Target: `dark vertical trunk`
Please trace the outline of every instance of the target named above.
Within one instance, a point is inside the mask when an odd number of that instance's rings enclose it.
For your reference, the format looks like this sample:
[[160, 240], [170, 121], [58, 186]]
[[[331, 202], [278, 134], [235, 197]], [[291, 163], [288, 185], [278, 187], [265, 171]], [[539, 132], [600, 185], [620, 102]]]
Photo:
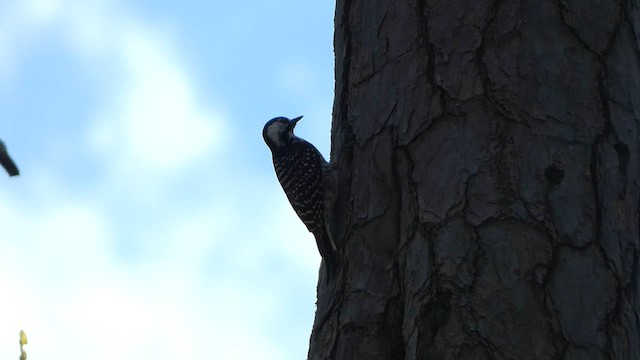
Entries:
[[414, 1], [338, 0], [335, 19], [336, 93], [334, 108], [332, 161], [336, 164], [338, 191], [332, 225], [343, 256], [339, 277], [328, 287], [320, 286], [318, 309], [308, 358], [316, 359], [640, 359], [639, 281], [638, 277], [640, 184], [640, 4], [636, 1], [591, 0], [467, 1], [454, 0]]

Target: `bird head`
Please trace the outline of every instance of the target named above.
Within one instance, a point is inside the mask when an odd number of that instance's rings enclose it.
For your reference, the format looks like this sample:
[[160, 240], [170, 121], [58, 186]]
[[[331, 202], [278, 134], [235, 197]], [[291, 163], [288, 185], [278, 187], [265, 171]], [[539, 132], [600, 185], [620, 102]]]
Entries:
[[266, 123], [263, 129], [263, 137], [265, 142], [272, 150], [289, 144], [297, 138], [293, 133], [293, 131], [297, 123], [304, 116], [301, 116], [291, 119], [284, 117], [277, 117], [270, 120]]

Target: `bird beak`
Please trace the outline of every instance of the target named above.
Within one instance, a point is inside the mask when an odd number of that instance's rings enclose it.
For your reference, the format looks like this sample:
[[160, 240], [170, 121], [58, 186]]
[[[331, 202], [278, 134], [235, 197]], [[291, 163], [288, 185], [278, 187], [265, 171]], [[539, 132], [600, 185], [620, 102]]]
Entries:
[[299, 116], [299, 117], [294, 118], [290, 120], [293, 124], [296, 124], [299, 120], [303, 118], [303, 116]]

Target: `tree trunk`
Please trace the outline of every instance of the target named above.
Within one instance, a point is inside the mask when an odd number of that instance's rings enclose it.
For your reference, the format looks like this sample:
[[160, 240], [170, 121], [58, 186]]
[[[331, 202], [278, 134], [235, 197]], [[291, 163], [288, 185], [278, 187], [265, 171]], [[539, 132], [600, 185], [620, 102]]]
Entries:
[[640, 3], [636, 1], [574, 0], [472, 1], [450, 0], [409, 1], [338, 0], [335, 21], [336, 89], [332, 135], [332, 156], [339, 184], [331, 224], [341, 252], [340, 275], [327, 286], [320, 284], [317, 314], [310, 345], [309, 359], [640, 359], [640, 282], [638, 278], [640, 182]]

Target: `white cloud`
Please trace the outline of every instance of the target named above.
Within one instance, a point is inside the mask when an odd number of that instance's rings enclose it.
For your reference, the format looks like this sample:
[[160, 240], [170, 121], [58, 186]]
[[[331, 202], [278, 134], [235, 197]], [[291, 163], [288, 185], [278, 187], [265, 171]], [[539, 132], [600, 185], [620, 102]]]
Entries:
[[[16, 342], [18, 331], [24, 328], [33, 345], [33, 338], [44, 338], [38, 345], [29, 347], [34, 350], [47, 345], [48, 340], [61, 342], [64, 331], [71, 335], [74, 331], [64, 322], [60, 323], [51, 321], [61, 310], [61, 306], [70, 300], [68, 292], [94, 281], [99, 281], [107, 272], [108, 266], [111, 262], [106, 241], [110, 235], [102, 214], [95, 213], [95, 208], [81, 204], [69, 204], [61, 208], [56, 208], [57, 201], [49, 202], [47, 197], [35, 208], [11, 205], [13, 200], [4, 194], [0, 194], [3, 200], [0, 205], [0, 227], [4, 241], [0, 243], [0, 251], [2, 258], [0, 269], [0, 287], [3, 293], [0, 309], [0, 318], [4, 319], [0, 327], [0, 358], [13, 358], [17, 353]], [[49, 337], [41, 336], [48, 333]]]
[[87, 139], [102, 156], [118, 166], [113, 171], [150, 171], [170, 174], [210, 155], [222, 140], [224, 116], [220, 111], [197, 97], [193, 78], [180, 57], [170, 35], [157, 26], [142, 21], [129, 14], [125, 5], [106, 0], [81, 1], [75, 0], [26, 0], [0, 7], [0, 59], [0, 72], [10, 76], [16, 51], [20, 51], [21, 42], [30, 41], [36, 34], [58, 29], [77, 54], [95, 63], [96, 71], [116, 74], [101, 86], [110, 89], [115, 97], [96, 114]]
[[120, 55], [118, 51], [118, 44], [122, 41], [123, 29], [128, 20], [136, 22], [135, 18], [131, 19], [126, 9], [122, 8], [123, 4], [114, 5], [112, 0], [93, 0], [89, 1], [77, 0], [60, 0], [62, 9], [59, 13], [61, 25], [67, 37], [66, 41], [70, 42], [73, 48], [79, 55], [93, 57], [97, 59], [114, 57], [115, 61]]
[[[273, 244], [277, 249], [277, 251], [285, 257], [291, 265], [313, 277], [317, 274], [320, 263], [320, 258], [314, 236], [308, 230], [305, 226], [298, 218], [294, 211], [286, 200], [270, 199], [269, 203], [275, 205], [274, 208], [266, 222], [268, 228], [264, 230], [267, 235], [264, 241]], [[287, 236], [282, 236], [282, 231], [274, 231], [274, 229], [287, 229]], [[279, 197], [284, 198], [284, 194], [274, 193]]]
[[[8, 197], [7, 188], [0, 189], [0, 235], [9, 241], [0, 241], [0, 287], [4, 296], [0, 308], [0, 359], [18, 357], [17, 335], [23, 327], [29, 337], [29, 358], [66, 359], [170, 359], [193, 358], [247, 359], [280, 359], [292, 351], [274, 345], [271, 331], [275, 314], [285, 312], [275, 288], [297, 286], [281, 279], [269, 278], [266, 262], [284, 259], [298, 277], [307, 275], [311, 283], [316, 278], [319, 259], [313, 237], [298, 220], [278, 187], [275, 191], [280, 200], [267, 203], [276, 205], [264, 212], [244, 213], [250, 206], [238, 204], [231, 191], [216, 199], [210, 194], [197, 209], [177, 202], [171, 191], [171, 180], [183, 178], [182, 171], [213, 158], [225, 143], [224, 112], [200, 97], [193, 77], [168, 34], [157, 27], [135, 17], [123, 4], [105, 0], [24, 0], [11, 5], [13, 17], [7, 28], [0, 25], [0, 63], [19, 54], [22, 35], [55, 29], [78, 56], [113, 75], [108, 84], [95, 84], [109, 88], [113, 97], [104, 101], [91, 121], [85, 144], [104, 165], [106, 174], [83, 195], [51, 174], [37, 173], [37, 168], [19, 179], [23, 188], [10, 189], [13, 197]], [[116, 237], [123, 232], [141, 244], [144, 260], [129, 264], [117, 255]], [[229, 261], [229, 268], [220, 276], [205, 270], [213, 252]], [[291, 89], [302, 85], [309, 73], [302, 67], [288, 75]], [[20, 196], [33, 200], [31, 207], [16, 205]], [[135, 199], [133, 209], [115, 201]], [[286, 236], [272, 229], [288, 229]], [[223, 245], [229, 253], [219, 254]]]
[[[111, 28], [115, 41], [112, 56], [121, 70], [120, 85], [113, 103], [108, 103], [102, 114], [98, 115], [94, 126], [90, 132], [89, 140], [98, 151], [120, 166], [116, 171], [159, 171], [165, 173], [174, 173], [193, 162], [207, 156], [223, 138], [223, 116], [217, 111], [201, 103], [195, 94], [194, 85], [172, 46], [167, 41], [168, 37], [146, 25], [128, 23], [124, 26]], [[93, 33], [100, 38], [104, 31], [94, 29], [88, 30], [83, 26], [74, 33]], [[93, 44], [94, 40], [81, 43]]]
[[[27, 351], [31, 357], [46, 357], [50, 359], [137, 359], [142, 358], [165, 359], [197, 358], [284, 359], [284, 353], [269, 339], [267, 325], [280, 305], [273, 289], [256, 277], [252, 282], [244, 282], [233, 276], [203, 283], [201, 269], [216, 239], [223, 238], [230, 242], [233, 230], [219, 225], [227, 223], [233, 226], [226, 210], [202, 209], [201, 216], [185, 213], [149, 228], [165, 235], [148, 246], [165, 247], [151, 262], [132, 267], [122, 267], [108, 241], [113, 238], [114, 219], [96, 210], [99, 206], [87, 198], [75, 203], [69, 203], [69, 195], [57, 188], [57, 195], [41, 196], [44, 200], [36, 209], [25, 207], [11, 208], [11, 199], [5, 191], [0, 191], [0, 226], [4, 242], [0, 242], [0, 286], [3, 290], [3, 300], [0, 309], [0, 358], [13, 358], [17, 352], [17, 335], [20, 328], [26, 331], [30, 341]], [[56, 193], [46, 182], [32, 181], [34, 195]], [[252, 269], [254, 277], [260, 274], [261, 269]], [[253, 239], [258, 243], [265, 239]]]
[[54, 20], [59, 14], [61, 4], [61, 0], [25, 0], [21, 2], [23, 7], [25, 18], [26, 22], [32, 26], [41, 26]]
[[316, 85], [316, 77], [306, 64], [302, 63], [297, 63], [293, 62], [285, 65], [281, 70], [279, 74], [278, 81], [283, 88], [288, 90], [293, 94], [299, 95], [300, 94], [309, 94], [314, 92]]

